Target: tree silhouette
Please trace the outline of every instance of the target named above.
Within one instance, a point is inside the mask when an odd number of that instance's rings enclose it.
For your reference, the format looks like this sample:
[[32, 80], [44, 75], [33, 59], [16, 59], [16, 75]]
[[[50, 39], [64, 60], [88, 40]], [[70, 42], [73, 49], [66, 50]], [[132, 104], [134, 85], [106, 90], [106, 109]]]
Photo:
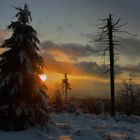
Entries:
[[131, 114], [134, 113], [135, 107], [134, 107], [137, 102], [136, 98], [137, 99], [138, 98], [139, 100], [138, 96], [140, 92], [140, 85], [136, 84], [133, 79], [132, 77], [132, 73], [131, 75], [130, 73], [129, 78], [128, 80], [123, 80], [121, 87], [119, 91], [119, 99], [120, 103], [119, 103], [121, 106], [121, 110], [123, 110], [123, 114], [124, 113], [129, 116], [133, 115]]
[[46, 67], [42, 57], [37, 54], [39, 50], [38, 45], [39, 41], [37, 37], [37, 33], [30, 24], [31, 16], [30, 12], [28, 8], [27, 4], [25, 4], [24, 8], [16, 8], [18, 12], [15, 17], [19, 19], [13, 22], [8, 26], [8, 30], [12, 30], [12, 35], [8, 40], [7, 38], [0, 47], [6, 49], [6, 51], [0, 55], [0, 112], [0, 129], [11, 130], [18, 130], [23, 129], [30, 125], [40, 124], [41, 125], [45, 124], [48, 117], [48, 107], [46, 91], [46, 86], [39, 77], [39, 73], [40, 75], [45, 66]]
[[67, 100], [67, 94], [68, 90], [71, 90], [70, 84], [67, 77], [67, 73], [65, 73], [64, 78], [63, 80], [62, 78], [62, 87], [65, 94], [65, 106], [66, 108]]
[[111, 103], [111, 116], [115, 116], [115, 85], [114, 78], [115, 80], [114, 75], [114, 58], [115, 56], [114, 51], [114, 47], [115, 45], [119, 45], [118, 41], [116, 40], [115, 39], [115, 33], [120, 32], [127, 32], [125, 31], [120, 31], [120, 28], [125, 25], [119, 25], [121, 19], [119, 18], [116, 22], [110, 13], [109, 16], [109, 17], [105, 19], [102, 20], [103, 24], [102, 22], [102, 27], [98, 28], [101, 30], [100, 35], [96, 40], [96, 41], [101, 43], [103, 46], [106, 45], [105, 49], [100, 51], [103, 51], [103, 53], [105, 57], [107, 52], [109, 56], [109, 62], [110, 68], [106, 71], [110, 71], [110, 81]]

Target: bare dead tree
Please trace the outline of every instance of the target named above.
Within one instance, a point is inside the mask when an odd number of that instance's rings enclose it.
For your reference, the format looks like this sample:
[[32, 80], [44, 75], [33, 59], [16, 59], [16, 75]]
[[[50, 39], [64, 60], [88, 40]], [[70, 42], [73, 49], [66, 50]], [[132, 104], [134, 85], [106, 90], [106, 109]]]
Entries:
[[99, 36], [98, 37], [95, 41], [101, 43], [105, 48], [102, 50], [99, 51], [103, 51], [104, 58], [105, 56], [109, 56], [109, 68], [106, 72], [110, 71], [110, 84], [111, 100], [111, 116], [115, 116], [115, 88], [114, 67], [114, 60], [115, 56], [114, 51], [114, 47], [115, 45], [119, 45], [119, 41], [115, 40], [115, 33], [120, 32], [127, 32], [125, 31], [121, 31], [120, 28], [126, 24], [122, 25], [119, 25], [120, 23], [121, 18], [119, 18], [116, 22], [115, 20], [112, 16], [112, 14], [109, 14], [109, 17], [105, 19], [102, 19], [102, 23], [101, 26], [103, 26], [99, 28], [100, 32]]

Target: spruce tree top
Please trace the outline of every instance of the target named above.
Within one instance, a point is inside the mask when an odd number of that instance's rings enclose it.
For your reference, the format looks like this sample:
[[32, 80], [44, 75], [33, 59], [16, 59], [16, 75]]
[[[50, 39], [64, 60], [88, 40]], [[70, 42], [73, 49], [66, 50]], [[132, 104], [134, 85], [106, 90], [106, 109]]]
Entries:
[[[15, 49], [20, 51], [20, 52], [24, 50], [24, 52], [30, 56], [32, 55], [32, 58], [29, 58], [35, 61], [36, 65], [38, 65], [38, 73], [41, 73], [42, 68], [39, 66], [45, 67], [45, 65], [43, 59], [35, 52], [38, 51], [39, 51], [38, 44], [39, 43], [40, 43], [39, 39], [37, 37], [37, 33], [33, 28], [33, 27], [29, 25], [32, 20], [31, 13], [28, 9], [28, 6], [25, 2], [24, 8], [17, 7], [13, 7], [19, 12], [13, 17], [16, 17], [17, 19], [17, 21], [12, 21], [8, 28], [9, 29], [13, 31], [12, 36], [8, 39], [6, 39], [2, 45], [0, 47], [3, 48], [13, 49], [12, 50], [15, 48]], [[3, 57], [4, 57], [5, 53], [4, 54], [0, 56]]]
[[24, 8], [25, 9], [23, 9], [19, 7], [15, 7], [15, 9], [19, 11], [15, 16], [16, 17], [17, 17], [19, 22], [23, 24], [30, 23], [28, 22], [32, 21], [31, 13], [28, 8], [28, 6], [25, 2]]
[[37, 37], [37, 33], [33, 28], [33, 27], [29, 25], [32, 20], [31, 13], [28, 9], [28, 6], [25, 2], [24, 8], [16, 7], [14, 7], [14, 8], [19, 11], [18, 12], [14, 17], [18, 18], [17, 21], [12, 21], [10, 25], [9, 24], [8, 29], [12, 30], [13, 32], [12, 37], [6, 40], [5, 41], [1, 47], [2, 48], [12, 48], [13, 44], [15, 46], [17, 46], [19, 42], [21, 46], [21, 43], [25, 43], [23, 45], [29, 46], [30, 43], [30, 46], [34, 46], [35, 51], [40, 49], [38, 48], [36, 43], [39, 43], [40, 42], [38, 38]]

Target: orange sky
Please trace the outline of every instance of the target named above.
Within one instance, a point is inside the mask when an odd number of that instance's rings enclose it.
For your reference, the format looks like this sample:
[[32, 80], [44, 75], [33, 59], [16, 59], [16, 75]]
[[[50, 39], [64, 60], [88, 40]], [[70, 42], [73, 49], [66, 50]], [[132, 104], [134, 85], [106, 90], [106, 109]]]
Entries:
[[[50, 93], [54, 92], [54, 89], [61, 89], [60, 86], [61, 82], [64, 77], [64, 73], [68, 73], [69, 82], [70, 82], [72, 89], [72, 91], [69, 91], [69, 96], [84, 97], [92, 97], [90, 96], [97, 97], [105, 97], [110, 96], [109, 88], [109, 78], [106, 77], [104, 73], [98, 73], [98, 71], [94, 73], [89, 73], [83, 69], [78, 68], [75, 61], [71, 60], [70, 56], [62, 51], [60, 50], [53, 49], [46, 52], [52, 55], [54, 60], [49, 59], [49, 57], [45, 56], [45, 50], [43, 53], [44, 59], [46, 63], [47, 67], [47, 73], [48, 79], [46, 82], [46, 83], [48, 86], [48, 92]], [[123, 73], [117, 76], [116, 81], [116, 90], [118, 90], [119, 85], [122, 81], [124, 79], [128, 79], [129, 73], [130, 72], [125, 72], [127, 73]], [[140, 83], [140, 82], [139, 78], [135, 78], [135, 82]], [[86, 59], [87, 63], [89, 61], [87, 57]], [[96, 59], [97, 58], [93, 59], [96, 60]], [[97, 60], [99, 59], [98, 57]]]

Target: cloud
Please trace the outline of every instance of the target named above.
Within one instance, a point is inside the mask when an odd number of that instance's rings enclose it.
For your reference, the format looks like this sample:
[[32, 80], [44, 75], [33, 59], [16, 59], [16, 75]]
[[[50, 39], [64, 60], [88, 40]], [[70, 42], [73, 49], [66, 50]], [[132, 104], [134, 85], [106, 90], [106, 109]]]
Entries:
[[71, 33], [71, 32], [74, 28], [73, 29], [74, 25], [75, 24], [69, 23], [65, 23], [57, 25], [55, 29], [56, 31], [57, 37], [59, 38], [64, 37], [69, 34]]
[[95, 62], [79, 62], [76, 60], [80, 57], [87, 56], [87, 57], [93, 55], [94, 51], [91, 46], [85, 45], [71, 43], [65, 44], [56, 44], [51, 41], [46, 41], [42, 43], [41, 42], [42, 55], [45, 60], [47, 67], [48, 65], [48, 70], [51, 71], [60, 73], [64, 73], [66, 72], [73, 75], [95, 75], [99, 76], [101, 73], [101, 67]]
[[140, 75], [140, 63], [136, 65], [129, 65], [122, 67], [121, 66], [122, 71], [123, 71], [131, 73], [138, 75]]
[[[115, 47], [115, 50], [118, 54], [128, 58], [140, 58], [140, 39], [136, 37], [129, 36], [128, 38], [128, 36], [126, 37], [119, 36], [115, 38], [117, 39], [115, 40], [119, 41], [120, 45]], [[105, 45], [100, 44], [100, 42], [94, 42], [95, 39], [97, 35], [94, 34], [96, 33], [83, 33], [80, 35], [86, 38], [90, 40], [88, 41], [93, 41], [94, 46], [92, 47], [96, 50], [100, 50], [100, 48], [102, 49], [106, 47]]]
[[92, 33], [81, 33], [80, 36], [85, 38], [89, 40], [90, 41], [94, 41], [95, 37], [95, 33], [90, 34]]
[[[100, 65], [95, 62], [77, 62], [73, 63], [75, 62], [58, 61], [55, 59], [54, 59], [53, 55], [47, 54], [49, 53], [45, 53], [42, 55], [44, 59], [47, 66], [48, 71], [50, 72], [59, 73], [64, 74], [62, 73], [67, 73], [71, 75], [80, 76], [97, 77], [103, 79], [104, 79], [108, 78], [109, 74], [109, 71], [107, 74], [106, 72], [109, 68], [108, 66], [103, 64], [104, 65]], [[123, 67], [117, 66], [117, 68], [115, 68], [115, 70], [116, 76], [117, 76], [126, 71], [126, 68], [127, 70], [127, 72], [131, 71], [126, 67]], [[140, 74], [140, 71], [139, 72]]]
[[82, 62], [76, 63], [63, 61], [62, 63], [62, 61], [58, 61], [53, 58], [53, 55], [47, 54], [49, 53], [45, 53], [42, 55], [46, 63], [48, 71], [53, 72], [60, 73], [64, 74], [62, 73], [70, 73], [68, 74], [79, 76], [77, 75], [92, 76], [99, 76], [101, 73], [101, 67], [95, 62]]
[[[95, 51], [94, 50], [91, 46], [87, 45], [84, 45], [72, 43], [58, 44], [56, 44], [51, 41], [46, 41], [41, 44], [41, 48], [45, 51], [47, 51], [49, 53], [54, 54], [54, 58], [58, 56], [56, 55], [60, 55], [58, 53], [62, 52], [60, 53], [62, 54], [63, 52], [63, 55], [65, 55], [69, 57], [69, 59], [77, 61], [76, 60], [80, 57], [92, 56], [93, 55]], [[53, 52], [57, 52], [56, 54]]]
[[140, 59], [140, 39], [139, 39], [135, 37], [119, 37], [118, 40], [119, 40], [121, 45], [119, 47], [118, 45], [118, 50], [119, 54], [123, 55], [132, 59], [132, 58], [136, 58], [139, 57]]
[[[86, 61], [86, 58], [86, 57], [93, 56], [95, 52], [92, 46], [86, 45], [77, 44], [73, 43], [57, 44], [51, 41], [46, 41], [42, 43], [41, 42], [42, 55], [45, 60], [46, 64], [48, 67], [48, 71], [59, 73], [64, 73], [66, 72], [72, 75], [77, 75], [82, 76], [80, 75], [89, 76], [93, 76], [103, 78], [107, 78], [109, 74], [105, 74], [105, 71], [110, 68], [106, 65], [100, 65], [95, 61], [94, 60], [90, 61]], [[140, 74], [140, 64], [136, 65], [127, 65], [123, 66], [119, 65], [116, 66], [115, 69], [116, 76], [120, 75], [125, 72]], [[85, 60], [79, 61], [76, 60], [82, 58], [84, 55], [85, 59]], [[129, 52], [129, 50], [127, 54], [128, 56]]]

